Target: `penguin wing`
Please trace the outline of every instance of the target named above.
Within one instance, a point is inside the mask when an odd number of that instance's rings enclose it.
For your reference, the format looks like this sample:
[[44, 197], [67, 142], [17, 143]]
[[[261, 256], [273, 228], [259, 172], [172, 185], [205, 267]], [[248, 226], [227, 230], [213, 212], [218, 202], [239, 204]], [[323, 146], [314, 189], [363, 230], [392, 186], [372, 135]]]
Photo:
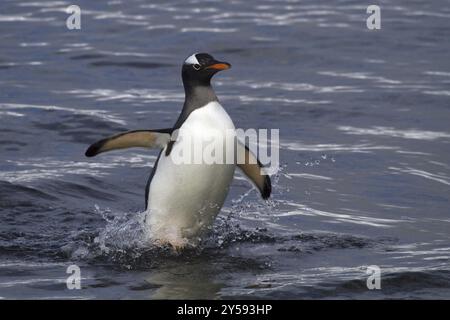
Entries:
[[263, 199], [268, 199], [270, 196], [272, 187], [271, 186], [271, 181], [269, 175], [264, 174], [262, 165], [255, 155], [251, 152], [247, 146], [238, 141], [237, 144], [237, 165], [247, 177], [249, 179], [254, 183], [259, 190]]
[[89, 147], [85, 153], [86, 157], [93, 157], [100, 153], [113, 150], [136, 147], [153, 148], [163, 148], [170, 141], [172, 129], [160, 129], [158, 130], [138, 130], [125, 132], [97, 141]]

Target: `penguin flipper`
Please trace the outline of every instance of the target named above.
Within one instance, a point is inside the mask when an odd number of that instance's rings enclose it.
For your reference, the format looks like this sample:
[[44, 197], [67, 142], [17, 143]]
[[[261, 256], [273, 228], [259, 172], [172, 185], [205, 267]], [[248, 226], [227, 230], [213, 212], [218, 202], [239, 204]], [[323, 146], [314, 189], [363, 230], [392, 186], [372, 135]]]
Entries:
[[164, 148], [166, 144], [170, 141], [172, 129], [160, 129], [156, 130], [135, 130], [122, 133], [97, 141], [89, 147], [85, 153], [86, 157], [92, 157], [104, 152], [113, 150], [136, 147], [151, 148]]
[[255, 155], [251, 152], [247, 146], [238, 141], [237, 144], [237, 165], [246, 176], [250, 180], [254, 183], [260, 192], [263, 199], [268, 199], [271, 194], [271, 180], [268, 174], [264, 174], [262, 165]]

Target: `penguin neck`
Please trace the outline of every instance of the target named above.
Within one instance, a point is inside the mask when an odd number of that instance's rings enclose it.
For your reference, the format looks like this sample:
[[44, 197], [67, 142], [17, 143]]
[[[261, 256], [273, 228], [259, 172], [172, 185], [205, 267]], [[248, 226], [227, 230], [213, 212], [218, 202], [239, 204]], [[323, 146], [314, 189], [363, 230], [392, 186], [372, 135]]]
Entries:
[[192, 83], [187, 81], [183, 81], [185, 92], [185, 100], [183, 108], [183, 112], [188, 111], [189, 113], [208, 104], [209, 103], [214, 101], [218, 101], [217, 97], [213, 89], [209, 80], [202, 83]]
[[185, 91], [185, 99], [184, 103], [183, 108], [173, 128], [173, 130], [179, 129], [187, 118], [189, 117], [190, 113], [196, 110], [205, 106], [211, 102], [218, 101], [217, 97], [211, 85], [210, 80], [206, 82], [201, 83], [197, 82], [187, 81], [183, 76], [183, 83]]

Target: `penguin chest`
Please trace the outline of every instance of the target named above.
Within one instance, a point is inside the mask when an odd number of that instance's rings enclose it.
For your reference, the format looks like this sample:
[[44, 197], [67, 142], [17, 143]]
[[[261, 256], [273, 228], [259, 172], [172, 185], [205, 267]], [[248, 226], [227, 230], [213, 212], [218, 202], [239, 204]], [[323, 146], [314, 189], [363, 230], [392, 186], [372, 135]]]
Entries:
[[180, 128], [175, 142], [169, 155], [165, 154], [167, 147], [162, 152], [149, 188], [148, 199], [148, 208], [146, 221], [151, 237], [162, 241], [178, 244], [187, 240], [195, 243], [202, 232], [212, 225], [224, 202], [228, 193], [229, 186], [233, 178], [235, 167], [234, 161], [227, 160], [227, 154], [234, 153], [234, 124], [223, 108], [216, 102], [212, 102], [207, 105], [192, 112]]

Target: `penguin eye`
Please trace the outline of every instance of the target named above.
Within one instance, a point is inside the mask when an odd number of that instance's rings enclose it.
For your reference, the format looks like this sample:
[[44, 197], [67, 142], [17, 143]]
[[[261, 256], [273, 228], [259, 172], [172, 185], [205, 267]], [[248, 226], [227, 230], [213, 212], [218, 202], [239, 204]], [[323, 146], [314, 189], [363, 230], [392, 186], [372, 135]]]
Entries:
[[193, 68], [198, 71], [199, 69], [200, 71], [201, 66], [199, 64], [195, 64], [194, 63]]

